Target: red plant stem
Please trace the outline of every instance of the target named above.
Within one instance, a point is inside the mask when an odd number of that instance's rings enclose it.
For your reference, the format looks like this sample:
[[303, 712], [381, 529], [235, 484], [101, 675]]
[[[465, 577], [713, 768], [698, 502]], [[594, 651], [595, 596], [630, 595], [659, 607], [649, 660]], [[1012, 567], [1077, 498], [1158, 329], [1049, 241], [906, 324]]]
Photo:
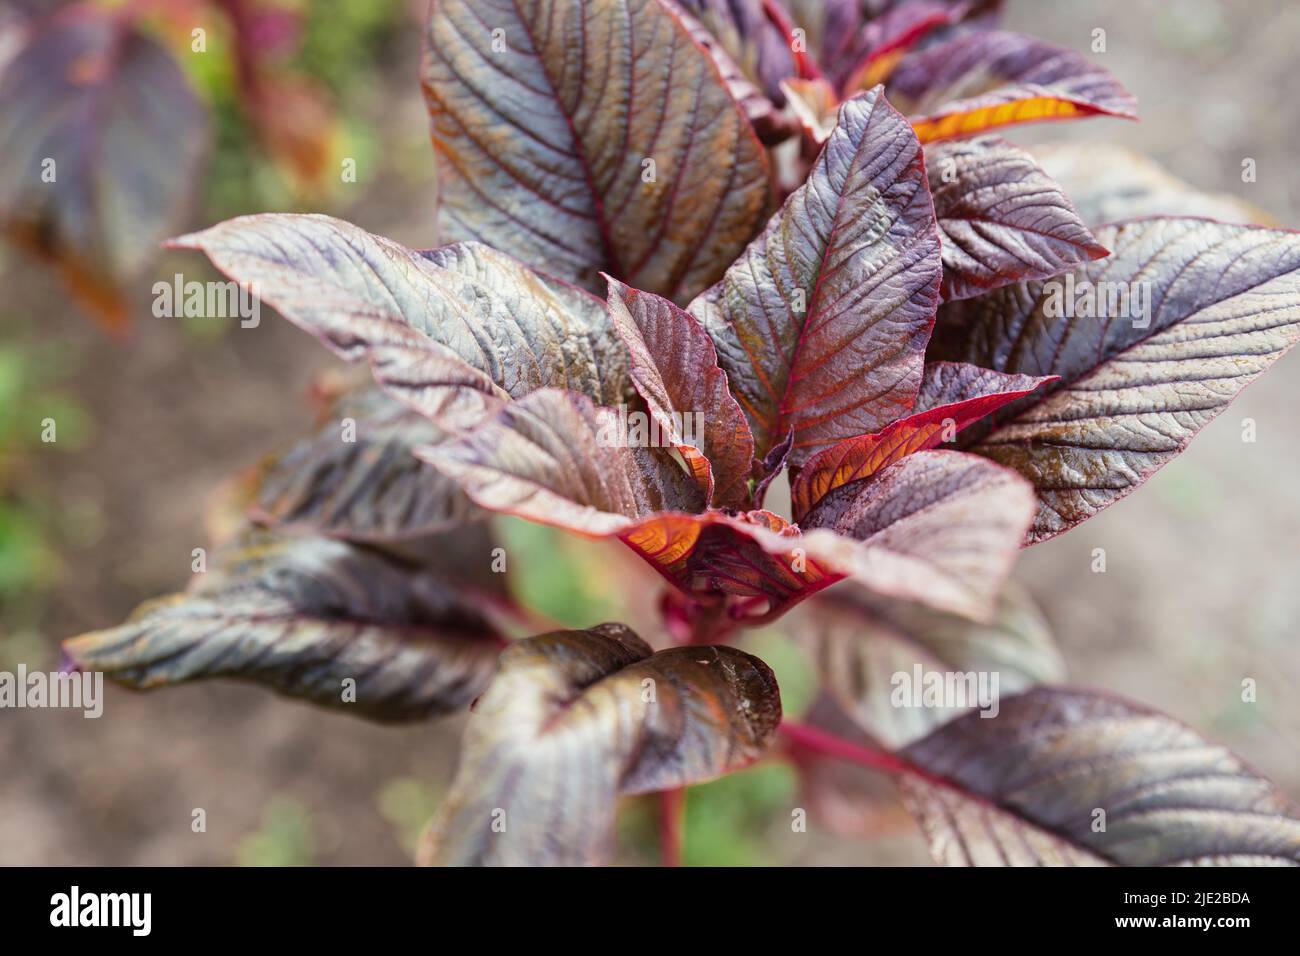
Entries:
[[812, 726], [783, 720], [779, 729], [791, 742], [810, 750], [894, 775], [905, 774], [928, 777], [926, 773], [905, 760], [881, 750], [875, 750], [835, 736]]
[[685, 788], [675, 788], [659, 793], [659, 825], [661, 862], [664, 867], [680, 867], [682, 860], [683, 826], [686, 794]]
[[690, 618], [690, 635], [687, 643], [695, 645], [720, 643], [729, 629], [726, 614], [726, 605], [724, 601], [713, 604], [702, 604], [693, 606]]

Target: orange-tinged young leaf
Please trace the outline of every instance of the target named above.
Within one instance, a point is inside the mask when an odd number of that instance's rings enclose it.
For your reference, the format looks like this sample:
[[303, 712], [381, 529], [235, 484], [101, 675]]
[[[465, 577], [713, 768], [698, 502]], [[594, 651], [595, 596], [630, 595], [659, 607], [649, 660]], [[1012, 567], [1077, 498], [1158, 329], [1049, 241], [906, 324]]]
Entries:
[[886, 88], [891, 101], [910, 118], [922, 143], [974, 135], [1012, 124], [1097, 115], [1136, 119], [1136, 101], [1109, 72], [1076, 52], [1024, 35], [1001, 31], [972, 32], [910, 55], [894, 71]]
[[958, 433], [1002, 407], [1029, 394], [1055, 378], [1007, 375], [964, 363], [938, 362], [928, 364], [915, 411], [878, 432], [849, 439], [820, 452], [807, 462], [792, 483], [791, 494], [794, 517], [799, 522], [828, 493], [851, 482], [865, 479], [909, 454], [955, 441]]
[[941, 269], [939, 239], [920, 147], [903, 117], [886, 102], [880, 88], [848, 100], [840, 109], [838, 125], [825, 145], [806, 183], [794, 192], [723, 279], [689, 307], [716, 343], [719, 362], [753, 429], [757, 456], [763, 457], [793, 429], [790, 464], [800, 464], [819, 449], [855, 435], [877, 430], [912, 407], [920, 382], [924, 350], [936, 308]]

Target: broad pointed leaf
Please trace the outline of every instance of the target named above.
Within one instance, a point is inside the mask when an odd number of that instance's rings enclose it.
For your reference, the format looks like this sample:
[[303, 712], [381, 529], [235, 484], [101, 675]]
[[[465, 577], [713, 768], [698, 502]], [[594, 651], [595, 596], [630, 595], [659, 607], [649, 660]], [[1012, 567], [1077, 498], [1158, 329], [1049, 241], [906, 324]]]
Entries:
[[832, 491], [809, 516], [802, 532], [776, 515], [762, 511], [735, 515], [715, 510], [699, 514], [703, 496], [684, 471], [656, 449], [618, 447], [601, 437], [621, 434], [617, 414], [561, 392], [542, 392], [510, 404], [496, 418], [455, 439], [420, 451], [421, 456], [458, 482], [478, 505], [596, 537], [617, 536], [677, 587], [706, 601], [730, 594], [767, 599], [771, 615], [848, 575], [884, 594], [906, 597], [977, 618], [991, 613], [992, 601], [1019, 547], [1032, 512], [1032, 490], [1013, 473], [968, 454], [929, 452], [915, 454], [870, 479]]
[[765, 152], [709, 55], [698, 45], [681, 19], [659, 0], [600, 3], [585, 0], [435, 0], [429, 18], [422, 80], [432, 122], [441, 193], [440, 222], [445, 238], [478, 239], [598, 292], [602, 270], [634, 286], [684, 302], [716, 280], [759, 228], [768, 209], [770, 189]]
[[904, 798], [922, 824], [935, 859], [949, 865], [1006, 866], [1035, 865], [1300, 865], [1300, 820], [1279, 792], [1227, 750], [1167, 716], [1113, 698], [1089, 692], [1043, 688], [1005, 700], [996, 719], [984, 719], [976, 712], [952, 721], [904, 750], [903, 756], [927, 775], [904, 778]]
[[851, 436], [877, 430], [911, 406], [920, 382], [924, 347], [932, 324], [940, 280], [939, 241], [920, 148], [905, 120], [885, 101], [879, 88], [844, 103], [836, 131], [826, 144], [805, 185], [797, 189], [721, 281], [690, 306], [717, 345], [719, 362], [751, 424], [760, 458], [793, 427], [795, 434], [791, 463], [798, 464], [820, 448]]
[[988, 468], [977, 457], [949, 451], [920, 451], [901, 459], [868, 479], [843, 485], [822, 498], [801, 523], [809, 554], [846, 573], [878, 594], [918, 601], [933, 607], [984, 621], [992, 615], [995, 599], [1011, 567], [1033, 513], [1032, 489], [1007, 468]]
[[1041, 504], [1029, 540], [1040, 541], [1069, 529], [1135, 489], [1172, 458], [1251, 381], [1300, 339], [1300, 235], [1287, 231], [1228, 225], [1196, 219], [1150, 219], [1098, 229], [1098, 240], [1115, 251], [1109, 259], [1087, 264], [1059, 279], [1013, 285], [983, 297], [944, 306], [931, 348], [931, 357], [967, 361], [1011, 373], [1062, 376], [1041, 401], [1006, 417], [993, 432], [979, 437], [970, 448], [1020, 472], [1034, 484]]
[[310, 537], [280, 538], [254, 531], [218, 557], [218, 565], [197, 578], [191, 591], [143, 604], [126, 624], [65, 641], [64, 652], [78, 669], [103, 672], [116, 681], [142, 690], [216, 676], [262, 683], [281, 693], [368, 718], [387, 721], [422, 719], [460, 709], [474, 699], [491, 678], [503, 640], [462, 591], [419, 567], [337, 540]]
[[704, 493], [662, 447], [633, 447], [617, 410], [594, 406], [582, 396], [549, 388], [510, 403], [493, 419], [455, 440], [419, 449], [417, 454], [455, 480], [483, 507], [596, 536], [618, 533], [638, 519], [663, 511], [698, 511], [704, 509]]
[[764, 753], [781, 719], [780, 695], [772, 672], [760, 660], [728, 646], [683, 647], [654, 653], [646, 643], [622, 625], [605, 624], [589, 630], [557, 632], [516, 642], [502, 656], [499, 674], [476, 705], [467, 727], [458, 775], [427, 836], [422, 861], [436, 865], [588, 865], [606, 862], [611, 853], [617, 796], [663, 790], [704, 781], [746, 767]]
[[935, 144], [926, 150], [927, 169], [941, 235], [944, 274], [941, 290], [944, 300], [967, 298], [1016, 281], [1052, 277], [1081, 262], [1108, 255], [1080, 219], [1066, 194], [1038, 165], [1028, 153], [997, 137], [984, 137], [964, 142]]
[[199, 233], [173, 240], [171, 246], [203, 250], [221, 271], [252, 288], [266, 302], [347, 360], [370, 359], [379, 380], [399, 396], [451, 426], [462, 426], [499, 407], [505, 396], [517, 397], [543, 387], [566, 387], [606, 404], [618, 404], [629, 392], [624, 349], [610, 326], [604, 304], [590, 294], [527, 268], [515, 259], [477, 243], [461, 243], [427, 251], [413, 251], [340, 220], [318, 215], [264, 215], [236, 218]]
[[1001, 31], [972, 32], [907, 56], [890, 77], [888, 92], [891, 101], [911, 120], [922, 143], [968, 136], [1016, 123], [1101, 115], [1136, 119], [1136, 102], [1111, 74], [1079, 53], [1029, 36]]
[[610, 320], [630, 352], [631, 377], [657, 424], [675, 445], [706, 494], [706, 501], [720, 507], [742, 508], [750, 497], [747, 485], [753, 461], [753, 439], [743, 413], [728, 389], [726, 374], [718, 368], [715, 348], [698, 321], [668, 300], [629, 288], [612, 279], [609, 283]]
[[[1045, 619], [1021, 587], [1008, 585], [998, 599], [996, 617], [984, 624], [934, 610], [918, 604], [878, 598], [863, 590], [843, 585], [803, 605], [804, 626], [797, 631], [813, 652], [826, 689], [841, 707], [863, 729], [891, 749], [903, 746], [975, 706], [996, 713], [1001, 695], [1012, 695], [1039, 683], [1060, 682], [1066, 671]], [[925, 706], [921, 695], [927, 681], [937, 678], [949, 684], [954, 676], [967, 700], [939, 702], [940, 706]], [[900, 694], [906, 683], [913, 694]], [[980, 699], [981, 689], [989, 692], [986, 699]]]
[[827, 493], [845, 484], [868, 477], [909, 454], [955, 440], [957, 433], [1011, 402], [1031, 393], [1053, 378], [1005, 374], [963, 363], [933, 362], [926, 365], [920, 392], [913, 413], [888, 425], [879, 432], [848, 439], [822, 451], [810, 458], [791, 483], [791, 499], [795, 520], [800, 521]]
[[69, 282], [73, 294], [112, 330], [123, 329], [127, 320], [121, 285], [141, 272], [156, 252], [156, 245], [178, 223], [196, 183], [208, 140], [206, 114], [178, 66], [162, 47], [133, 28], [126, 17], [81, 5], [32, 22], [29, 36], [0, 75], [0, 183], [0, 225], [22, 245], [55, 263]]
[[345, 396], [332, 407], [329, 417], [313, 435], [268, 460], [261, 466], [255, 511], [257, 518], [283, 525], [299, 525], [327, 535], [354, 540], [386, 540], [420, 536], [456, 527], [472, 519], [476, 510], [457, 485], [414, 457], [414, 448], [442, 440], [443, 432], [421, 415], [373, 388]]

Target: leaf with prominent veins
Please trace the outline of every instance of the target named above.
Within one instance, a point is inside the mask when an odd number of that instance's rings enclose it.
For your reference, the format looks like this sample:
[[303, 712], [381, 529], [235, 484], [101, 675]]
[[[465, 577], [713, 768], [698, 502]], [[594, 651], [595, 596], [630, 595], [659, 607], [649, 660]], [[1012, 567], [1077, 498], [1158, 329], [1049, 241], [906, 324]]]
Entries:
[[1114, 253], [1057, 279], [1016, 284], [978, 298], [944, 305], [931, 346], [930, 357], [971, 362], [1011, 373], [1061, 376], [1037, 403], [1004, 410], [995, 429], [978, 435], [969, 448], [1018, 471], [1034, 484], [1041, 504], [1029, 540], [1044, 540], [1070, 528], [1128, 494], [1171, 459], [1250, 382], [1300, 339], [1300, 233], [1222, 224], [1206, 220], [1154, 218], [1100, 228], [1096, 237]]
[[476, 704], [467, 726], [458, 773], [423, 842], [420, 861], [431, 865], [591, 865], [606, 862], [611, 852], [618, 796], [664, 790], [700, 782], [744, 768], [764, 754], [781, 719], [780, 695], [773, 673], [761, 660], [725, 646], [684, 647], [656, 652], [625, 626], [607, 623], [587, 630], [556, 632], [516, 642], [502, 654], [498, 676]]
[[878, 432], [851, 438], [825, 449], [809, 459], [791, 483], [791, 496], [794, 519], [800, 522], [825, 495], [843, 485], [866, 478], [907, 455], [955, 440], [957, 433], [1004, 406], [1031, 393], [1054, 378], [1006, 374], [959, 362], [928, 362], [914, 411]]
[[696, 42], [679, 16], [658, 0], [624, 0], [618, 3], [583, 0], [435, 0], [429, 16], [422, 80], [430, 115], [440, 183], [440, 222], [447, 238], [480, 240], [599, 293], [601, 270], [639, 288], [685, 302], [717, 279], [759, 228], [769, 208], [770, 188], [766, 154], [711, 58]]
[[783, 32], [765, 10], [765, 0], [674, 0], [714, 36], [730, 58], [767, 97], [778, 105], [782, 105], [780, 82], [797, 74], [796, 56]]
[[943, 245], [943, 299], [948, 300], [967, 298], [1012, 282], [1052, 277], [1085, 260], [1103, 258], [1107, 253], [1084, 225], [1064, 192], [1026, 152], [997, 137], [984, 137], [968, 141], [936, 144], [926, 149], [927, 170]]
[[1102, 115], [1136, 119], [1136, 101], [1108, 71], [1072, 50], [1025, 35], [1002, 31], [975, 31], [906, 56], [889, 78], [888, 96], [910, 118], [922, 143], [968, 136], [1017, 123]]
[[920, 451], [899, 460], [869, 478], [838, 487], [822, 498], [801, 522], [808, 554], [882, 595], [913, 600], [974, 619], [987, 620], [993, 613], [995, 599], [1013, 564], [1034, 511], [1033, 489], [1009, 469], [992, 466], [975, 456], [949, 451]]
[[450, 477], [480, 506], [595, 537], [619, 537], [678, 588], [704, 601], [728, 594], [768, 598], [771, 615], [846, 576], [884, 594], [905, 597], [978, 619], [992, 612], [993, 600], [1017, 552], [1032, 513], [1032, 490], [1013, 473], [974, 456], [948, 452], [919, 452], [871, 478], [833, 491], [808, 515], [803, 532], [776, 515], [761, 511], [732, 515], [715, 509], [701, 514], [703, 495], [687, 473], [659, 449], [620, 447], [601, 438], [617, 434], [618, 416], [567, 393], [546, 391], [509, 404], [497, 417], [454, 439], [419, 451], [421, 456]]
[[[386, 540], [415, 537], [454, 528], [481, 515], [457, 485], [414, 457], [414, 447], [440, 441], [444, 434], [425, 417], [373, 387], [340, 398], [315, 434], [261, 464], [254, 514], [260, 520], [305, 528], [350, 540]], [[343, 437], [344, 422], [350, 422], [355, 441]]]
[[585, 397], [549, 388], [508, 404], [495, 417], [455, 439], [417, 450], [418, 455], [458, 482], [480, 506], [595, 536], [617, 533], [639, 519], [664, 511], [698, 512], [704, 509], [704, 492], [663, 448], [629, 447], [618, 411], [593, 405]]
[[705, 492], [706, 502], [718, 507], [745, 508], [749, 495], [747, 484], [753, 463], [753, 439], [743, 413], [728, 389], [726, 375], [719, 369], [713, 343], [695, 319], [668, 300], [630, 288], [609, 279], [609, 305], [611, 321], [630, 353], [631, 378], [660, 428], [669, 436]]
[[391, 392], [452, 427], [460, 427], [499, 407], [503, 400], [546, 387], [562, 387], [584, 394], [601, 404], [618, 404], [630, 391], [624, 349], [609, 323], [604, 303], [587, 292], [532, 270], [509, 256], [477, 243], [463, 243], [417, 252], [337, 219], [318, 215], [265, 214], [234, 219], [171, 241], [170, 246], [204, 251], [219, 270], [241, 283], [250, 285], [262, 300], [349, 361], [369, 359], [379, 379]]
[[[287, 695], [373, 719], [388, 721], [423, 719], [467, 706], [490, 680], [503, 640], [462, 589], [424, 568], [337, 540], [312, 537], [285, 538], [254, 530], [218, 556], [216, 566], [196, 578], [198, 586], [189, 592], [145, 603], [124, 625], [66, 640], [63, 651], [80, 670], [105, 672], [112, 680], [141, 689], [219, 677], [254, 681]], [[355, 682], [352, 697], [347, 694], [349, 678]]]
[[819, 449], [842, 439], [880, 429], [911, 407], [920, 383], [924, 349], [933, 321], [941, 272], [939, 238], [919, 144], [906, 121], [887, 103], [878, 87], [843, 104], [838, 124], [804, 185], [796, 190], [722, 280], [689, 307], [712, 337], [732, 390], [749, 418], [760, 458], [792, 428], [795, 434], [790, 462], [797, 465]]
[[994, 720], [972, 713], [943, 725], [899, 754], [922, 773], [902, 778], [904, 800], [920, 821], [936, 860], [947, 865], [1004, 866], [1036, 865], [1221, 866], [1300, 864], [1300, 820], [1283, 796], [1231, 753], [1169, 717], [1110, 697], [1083, 691], [1041, 688], [1002, 701]]
[[[975, 706], [993, 712], [998, 708], [998, 695], [1017, 693], [1037, 683], [1060, 682], [1066, 670], [1044, 617], [1023, 590], [1009, 582], [998, 599], [996, 615], [989, 623], [979, 623], [909, 602], [883, 599], [846, 584], [808, 602], [798, 612], [800, 620], [793, 630], [814, 656], [826, 691], [856, 724], [890, 749], [903, 746]], [[979, 684], [958, 683], [967, 696], [950, 702], [936, 697], [935, 706], [916, 706], [924, 689], [914, 684], [912, 702], [897, 703], [898, 675], [913, 677], [918, 666], [924, 675], [972, 674], [987, 681], [988, 699], [978, 700]]]

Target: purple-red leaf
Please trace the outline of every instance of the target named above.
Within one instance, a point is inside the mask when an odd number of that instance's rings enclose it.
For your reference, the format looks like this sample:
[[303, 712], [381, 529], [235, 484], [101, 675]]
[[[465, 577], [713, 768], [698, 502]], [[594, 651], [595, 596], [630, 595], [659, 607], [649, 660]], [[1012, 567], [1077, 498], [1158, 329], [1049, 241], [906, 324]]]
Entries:
[[605, 303], [581, 289], [533, 271], [511, 257], [477, 243], [463, 243], [418, 252], [326, 215], [266, 215], [241, 217], [172, 241], [171, 246], [203, 250], [221, 271], [252, 288], [261, 299], [347, 360], [369, 360], [379, 381], [395, 394], [447, 427], [464, 427], [499, 408], [505, 400], [545, 387], [568, 388], [604, 404], [617, 404], [630, 393], [625, 349], [610, 325]]
[[[455, 584], [431, 567], [400, 560], [338, 540], [313, 537], [284, 537], [252, 530], [216, 556], [214, 564], [187, 593], [147, 602], [121, 626], [72, 638], [63, 644], [66, 656], [80, 669], [103, 672], [117, 682], [143, 689], [217, 677], [254, 681], [287, 695], [368, 718], [387, 721], [421, 719], [463, 708], [487, 685], [504, 641], [460, 583]], [[473, 557], [486, 568], [492, 560], [489, 547]], [[354, 681], [354, 696], [346, 694], [348, 678]]]
[[1136, 102], [1111, 74], [1079, 53], [1029, 36], [1001, 31], [978, 31], [906, 56], [889, 79], [889, 99], [910, 118], [922, 143], [973, 135], [1011, 124], [1097, 115], [1136, 119]]
[[767, 14], [764, 0], [663, 0], [677, 12], [695, 39], [712, 57], [725, 84], [764, 143], [775, 144], [798, 132], [798, 124], [779, 108], [784, 105], [782, 81], [798, 73], [795, 55], [781, 29]]
[[1060, 278], [1008, 286], [982, 297], [944, 305], [931, 347], [931, 357], [971, 362], [1011, 373], [1061, 376], [1036, 405], [1005, 413], [996, 430], [980, 436], [970, 449], [1017, 470], [1035, 485], [1040, 503], [1030, 541], [1044, 540], [1072, 527], [1130, 493], [1173, 457], [1247, 385], [1300, 339], [1300, 233], [1192, 219], [1149, 219], [1098, 229], [1097, 239], [1114, 251], [1109, 258], [1086, 264]]
[[914, 411], [878, 432], [847, 439], [811, 457], [792, 482], [791, 495], [794, 518], [799, 522], [828, 492], [853, 481], [864, 479], [907, 455], [954, 440], [958, 432], [1018, 398], [1026, 396], [1053, 378], [1006, 374], [963, 363], [937, 362], [928, 364]]
[[676, 4], [691, 15], [712, 34], [734, 62], [745, 72], [746, 76], [777, 104], [781, 104], [780, 82], [798, 73], [795, 55], [782, 30], [765, 9], [767, 0], [673, 0]]
[[[450, 530], [481, 515], [456, 484], [415, 458], [414, 447], [439, 442], [444, 434], [425, 417], [373, 387], [341, 398], [315, 434], [265, 461], [260, 468], [254, 515], [259, 521], [308, 528], [322, 534], [358, 541], [385, 541], [410, 538]], [[344, 436], [350, 425], [352, 441]]]
[[[975, 706], [995, 712], [1000, 695], [1015, 694], [1037, 683], [1060, 682], [1066, 670], [1044, 617], [1022, 589], [1009, 583], [998, 598], [996, 616], [987, 623], [979, 623], [912, 603], [880, 598], [847, 583], [806, 603], [799, 612], [799, 623], [792, 630], [811, 651], [823, 680], [824, 690], [856, 724], [889, 749], [903, 746]], [[925, 681], [934, 675], [976, 674], [976, 684], [959, 683], [966, 697], [949, 700], [937, 697], [931, 706], [918, 706]], [[899, 674], [907, 677], [914, 696], [899, 701]], [[980, 680], [989, 696], [980, 701]]]
[[867, 479], [840, 486], [822, 498], [801, 522], [808, 553], [881, 595], [912, 600], [978, 620], [987, 620], [993, 612], [995, 598], [1010, 570], [1034, 512], [1033, 489], [1008, 468], [989, 467], [976, 456], [947, 451], [921, 451], [905, 457]]
[[480, 506], [594, 536], [616, 534], [642, 518], [664, 511], [698, 512], [704, 508], [704, 493], [663, 447], [643, 447], [631, 444], [619, 411], [594, 405], [583, 396], [548, 388], [507, 404], [496, 416], [454, 440], [417, 450], [419, 455], [459, 483]]
[[716, 280], [758, 230], [769, 208], [770, 188], [766, 154], [716, 66], [679, 17], [658, 0], [605, 3], [588, 0], [434, 0], [428, 22], [422, 85], [431, 116], [440, 185], [440, 223], [445, 239], [477, 239], [599, 293], [601, 272], [683, 303]]
[[721, 281], [692, 304], [690, 309], [714, 339], [720, 363], [753, 429], [757, 454], [761, 457], [792, 428], [795, 434], [790, 463], [798, 464], [822, 447], [855, 435], [877, 430], [911, 407], [920, 383], [924, 349], [934, 317], [941, 271], [938, 233], [919, 144], [904, 118], [887, 103], [878, 87], [843, 104], [837, 129], [826, 144], [806, 183], [797, 189]]
[[698, 783], [747, 767], [766, 751], [782, 718], [780, 696], [775, 677], [763, 661], [728, 646], [678, 647], [656, 653], [626, 626], [607, 623], [587, 630], [550, 633], [516, 642], [501, 655], [499, 674], [476, 704], [466, 729], [458, 773], [421, 847], [421, 862], [434, 865], [588, 865], [605, 863], [612, 852], [618, 795], [652, 792]]
[[848, 575], [883, 594], [909, 598], [972, 617], [986, 616], [1020, 545], [1033, 510], [1032, 490], [1013, 473], [974, 456], [948, 452], [920, 452], [867, 479], [831, 492], [808, 517], [802, 533], [775, 514], [759, 511], [736, 515], [714, 510], [700, 514], [703, 495], [686, 473], [660, 448], [623, 448], [614, 441], [621, 433], [619, 415], [565, 392], [543, 391], [509, 404], [495, 418], [454, 439], [419, 451], [420, 455], [450, 477], [480, 506], [597, 537], [618, 536], [682, 591], [707, 601], [727, 594], [767, 598], [771, 615]]
[[1026, 152], [995, 136], [954, 143], [938, 143], [926, 149], [927, 170], [942, 242], [943, 273], [942, 294], [945, 300], [967, 298], [1016, 281], [1053, 277], [1082, 261], [1104, 257], [1108, 252], [1093, 237], [1062, 190]]
[[196, 184], [208, 139], [206, 114], [177, 64], [160, 45], [133, 28], [127, 18], [83, 4], [33, 22], [27, 40], [6, 65], [0, 82], [0, 224], [21, 244], [56, 264], [68, 280], [72, 293], [112, 330], [121, 330], [127, 321], [120, 285], [138, 274], [156, 254], [157, 243], [176, 227]]
[[1125, 865], [1129, 866], [1300, 865], [1300, 818], [1272, 783], [1258, 776], [1229, 751], [1169, 717], [1108, 696], [1076, 690], [1041, 688], [1002, 701], [996, 719], [972, 713], [950, 722], [905, 749], [901, 755], [923, 773], [902, 778], [904, 800], [918, 818], [937, 862], [961, 866]]
[[718, 367], [715, 349], [709, 337], [694, 318], [664, 298], [629, 288], [610, 278], [609, 283], [609, 307], [612, 324], [629, 351], [631, 378], [662, 433], [668, 436], [705, 492], [706, 502], [718, 507], [743, 508], [749, 499], [748, 483], [753, 457], [753, 440], [743, 413], [728, 389], [726, 376]]

